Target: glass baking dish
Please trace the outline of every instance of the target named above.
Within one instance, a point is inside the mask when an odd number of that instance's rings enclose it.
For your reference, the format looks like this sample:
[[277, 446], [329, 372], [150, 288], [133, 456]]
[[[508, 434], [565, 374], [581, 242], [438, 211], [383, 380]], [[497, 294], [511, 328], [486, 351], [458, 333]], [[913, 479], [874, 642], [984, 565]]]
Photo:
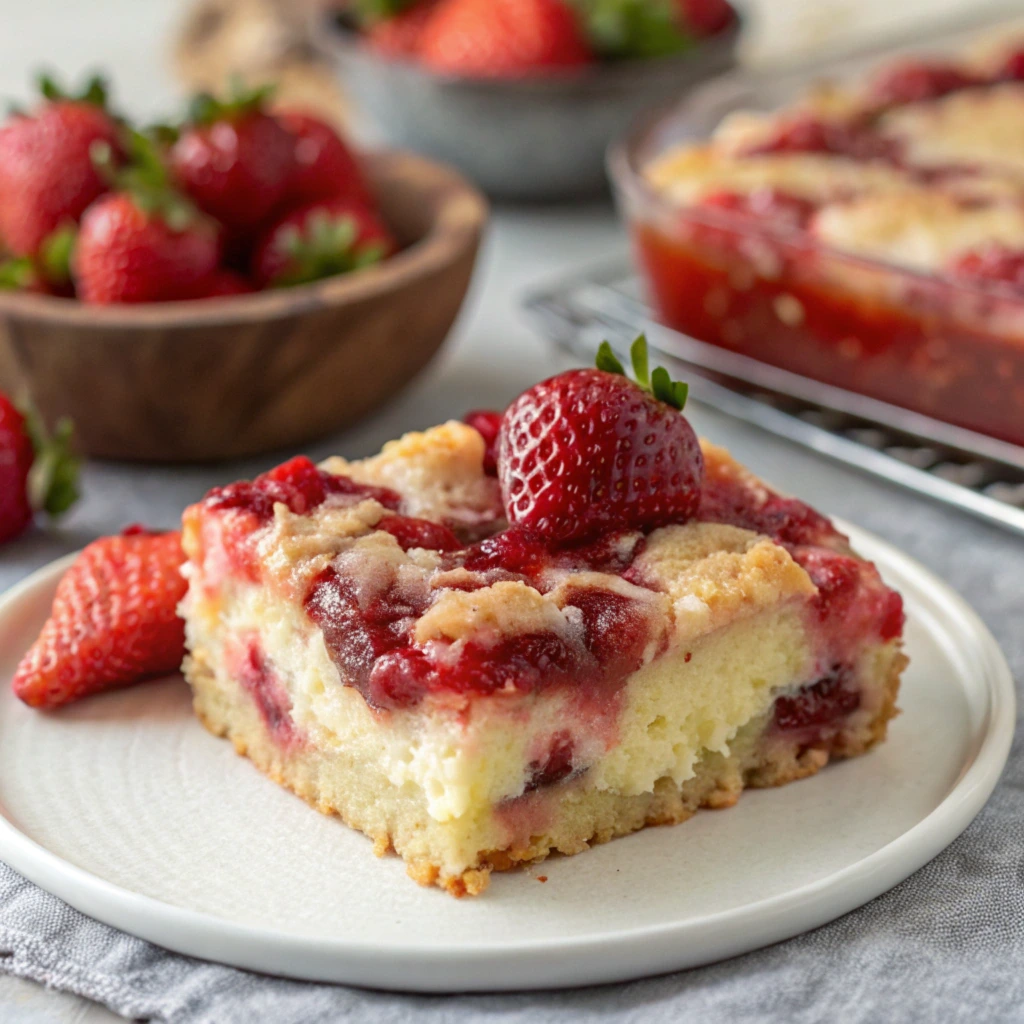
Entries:
[[724, 209], [685, 207], [667, 201], [646, 182], [642, 172], [649, 162], [679, 143], [707, 138], [725, 115], [738, 109], [770, 111], [784, 105], [806, 89], [812, 80], [805, 74], [771, 79], [723, 79], [652, 119], [611, 151], [610, 168], [619, 206], [630, 231], [637, 262], [659, 321], [691, 337], [833, 386], [853, 391], [933, 418], [1024, 446], [1024, 296], [1003, 285], [966, 283], [846, 254], [784, 227], [755, 222]]

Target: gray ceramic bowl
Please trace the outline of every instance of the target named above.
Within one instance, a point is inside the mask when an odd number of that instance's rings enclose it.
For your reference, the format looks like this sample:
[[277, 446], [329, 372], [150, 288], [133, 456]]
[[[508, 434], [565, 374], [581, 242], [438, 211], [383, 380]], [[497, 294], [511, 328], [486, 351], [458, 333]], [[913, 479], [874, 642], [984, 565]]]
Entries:
[[691, 53], [671, 57], [595, 65], [541, 78], [509, 80], [483, 80], [435, 75], [410, 61], [385, 58], [365, 48], [355, 33], [330, 20], [317, 35], [337, 63], [345, 90], [392, 143], [413, 149], [458, 167], [493, 199], [545, 201], [589, 198], [606, 191], [605, 152], [610, 142], [624, 133], [640, 112], [677, 97], [689, 87], [734, 67], [738, 26], [709, 39]]

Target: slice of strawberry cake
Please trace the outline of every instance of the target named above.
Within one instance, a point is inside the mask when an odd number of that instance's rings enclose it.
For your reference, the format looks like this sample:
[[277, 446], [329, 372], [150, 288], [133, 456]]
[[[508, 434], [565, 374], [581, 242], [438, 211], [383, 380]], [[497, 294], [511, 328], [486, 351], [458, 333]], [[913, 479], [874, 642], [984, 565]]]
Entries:
[[574, 370], [531, 388], [506, 411], [409, 434], [362, 462], [293, 460], [254, 480], [219, 488], [185, 512], [187, 672], [199, 718], [277, 781], [371, 837], [378, 852], [397, 850], [415, 879], [459, 895], [483, 891], [491, 872], [558, 853], [570, 854], [649, 825], [681, 822], [701, 807], [729, 807], [746, 786], [778, 785], [815, 773], [832, 758], [861, 754], [886, 735], [902, 667], [902, 602], [825, 518], [800, 502], [776, 494], [717, 447], [699, 443], [680, 411], [686, 392], [660, 369], [648, 378], [645, 348], [635, 345], [635, 384], [606, 348], [597, 370]]

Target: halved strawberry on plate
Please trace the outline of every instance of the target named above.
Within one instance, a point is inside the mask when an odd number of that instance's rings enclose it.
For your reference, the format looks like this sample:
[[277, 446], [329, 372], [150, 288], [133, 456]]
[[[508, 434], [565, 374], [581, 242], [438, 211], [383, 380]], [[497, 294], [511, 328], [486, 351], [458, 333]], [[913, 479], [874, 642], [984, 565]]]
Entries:
[[21, 661], [11, 682], [14, 693], [25, 703], [38, 708], [55, 708], [88, 695], [177, 670], [184, 656], [184, 627], [176, 608], [187, 591], [180, 569], [184, 560], [178, 531], [154, 533], [133, 527], [120, 536], [102, 538], [85, 547], [58, 584], [50, 616], [37, 640]]

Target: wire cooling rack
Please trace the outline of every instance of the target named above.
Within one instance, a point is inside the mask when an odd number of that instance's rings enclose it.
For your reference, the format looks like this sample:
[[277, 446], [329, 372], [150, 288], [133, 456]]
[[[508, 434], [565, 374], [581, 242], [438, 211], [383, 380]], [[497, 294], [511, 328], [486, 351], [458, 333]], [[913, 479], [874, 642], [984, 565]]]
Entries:
[[583, 271], [525, 296], [524, 308], [532, 323], [551, 341], [590, 361], [605, 338], [622, 352], [640, 331], [646, 331], [651, 349], [677, 369], [701, 378], [698, 399], [731, 415], [787, 439], [1013, 531], [1024, 535], [1024, 449], [785, 371], [693, 339], [656, 323], [643, 297], [641, 285], [626, 259]]

